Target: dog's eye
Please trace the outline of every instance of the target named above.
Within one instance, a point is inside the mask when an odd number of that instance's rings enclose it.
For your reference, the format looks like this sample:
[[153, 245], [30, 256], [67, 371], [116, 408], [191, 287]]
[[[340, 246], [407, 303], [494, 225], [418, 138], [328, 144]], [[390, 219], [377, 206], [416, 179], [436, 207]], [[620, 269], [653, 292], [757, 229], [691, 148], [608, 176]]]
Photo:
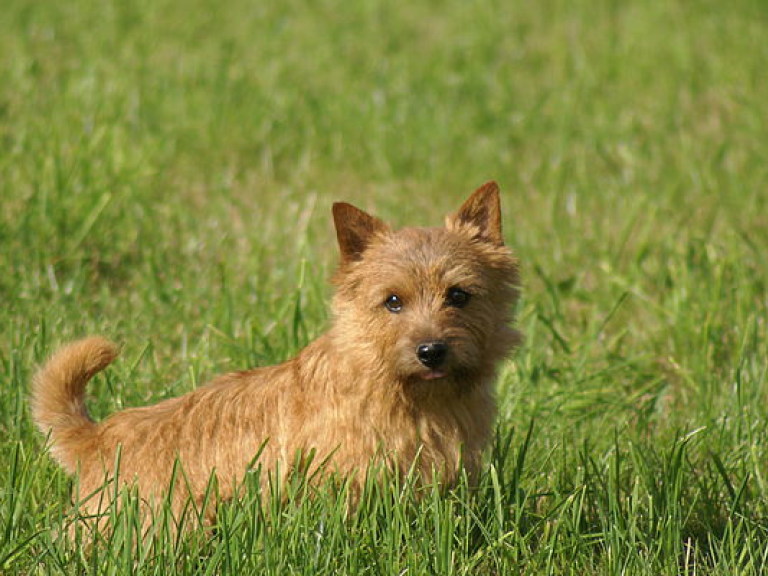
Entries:
[[465, 307], [468, 303], [471, 297], [469, 293], [459, 288], [455, 287], [448, 290], [446, 297], [446, 305], [457, 308], [461, 308]]
[[385, 306], [387, 310], [393, 313], [399, 313], [403, 307], [403, 303], [400, 297], [394, 294], [388, 296], [384, 302], [384, 306]]

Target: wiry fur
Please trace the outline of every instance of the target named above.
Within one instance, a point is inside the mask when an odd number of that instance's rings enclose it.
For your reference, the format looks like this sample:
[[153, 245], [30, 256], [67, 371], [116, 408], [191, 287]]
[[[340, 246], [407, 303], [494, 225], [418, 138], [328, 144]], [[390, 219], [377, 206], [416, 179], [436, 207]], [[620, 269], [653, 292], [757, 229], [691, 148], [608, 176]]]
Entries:
[[[454, 482], [463, 465], [471, 476], [479, 470], [482, 451], [489, 441], [496, 410], [493, 389], [496, 365], [520, 339], [510, 327], [518, 282], [517, 263], [502, 241], [498, 187], [491, 182], [477, 190], [447, 222], [445, 228], [391, 230], [385, 223], [347, 204], [334, 204], [334, 216], [342, 260], [334, 279], [333, 322], [329, 331], [284, 364], [228, 374], [188, 394], [150, 406], [123, 410], [98, 423], [92, 422], [84, 406], [86, 381], [116, 358], [116, 346], [96, 336], [66, 346], [50, 359], [34, 378], [32, 405], [35, 422], [44, 433], [50, 433], [53, 455], [69, 473], [79, 472], [81, 496], [98, 491], [113, 473], [119, 446], [120, 481], [137, 483], [141, 496], [152, 504], [168, 491], [175, 461], [182, 462], [185, 490], [174, 490], [174, 509], [178, 511], [189, 495], [199, 503], [214, 472], [221, 498], [235, 497], [238, 485], [257, 455], [262, 471], [284, 477], [298, 461], [297, 454], [314, 454], [310, 468], [324, 464], [317, 477], [334, 472], [362, 483], [369, 465], [376, 462], [401, 475], [414, 467], [425, 481]], [[438, 371], [423, 366], [415, 352], [421, 342], [443, 340], [448, 346], [447, 358]], [[461, 308], [446, 305], [446, 292], [456, 286], [472, 295], [468, 304]], [[382, 303], [393, 293], [404, 303], [400, 313], [391, 313]], [[85, 507], [98, 513], [98, 497]]]

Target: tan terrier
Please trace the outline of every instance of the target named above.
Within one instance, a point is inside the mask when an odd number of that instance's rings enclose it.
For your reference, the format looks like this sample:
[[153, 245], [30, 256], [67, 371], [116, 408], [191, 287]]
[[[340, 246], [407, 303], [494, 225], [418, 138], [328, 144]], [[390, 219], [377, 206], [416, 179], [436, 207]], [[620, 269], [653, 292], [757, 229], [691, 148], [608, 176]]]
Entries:
[[[483, 451], [490, 439], [496, 410], [493, 386], [497, 365], [520, 340], [510, 325], [518, 295], [518, 263], [503, 243], [498, 185], [492, 182], [478, 188], [442, 228], [407, 228], [394, 232], [382, 221], [346, 203], [335, 203], [332, 209], [342, 261], [334, 278], [333, 321], [330, 330], [283, 364], [227, 374], [190, 393], [149, 406], [122, 410], [97, 423], [90, 419], [84, 401], [86, 383], [116, 358], [118, 347], [98, 336], [71, 343], [55, 354], [34, 378], [32, 398], [33, 417], [39, 429], [50, 436], [52, 455], [69, 474], [79, 474], [79, 498], [99, 493], [80, 506], [96, 514], [104, 511], [104, 489], [117, 477], [120, 483], [136, 484], [145, 503], [156, 504], [172, 490], [172, 510], [179, 512], [190, 497], [196, 505], [201, 504], [212, 476], [218, 481], [218, 498], [235, 497], [247, 470], [261, 466], [263, 476], [282, 481], [309, 453], [314, 455], [307, 467], [316, 479], [338, 474], [360, 488], [372, 463], [401, 476], [414, 469], [422, 484], [437, 481], [450, 486], [464, 468], [471, 477], [478, 472]], [[172, 487], [175, 463], [181, 462], [184, 478]]]

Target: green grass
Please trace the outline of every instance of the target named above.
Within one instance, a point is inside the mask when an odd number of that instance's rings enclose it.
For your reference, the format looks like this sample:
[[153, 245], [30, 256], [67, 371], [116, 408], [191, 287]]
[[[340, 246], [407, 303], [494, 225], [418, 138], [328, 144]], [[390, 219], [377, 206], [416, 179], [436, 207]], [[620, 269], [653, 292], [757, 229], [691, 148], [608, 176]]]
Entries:
[[[100, 1], [44, 2], [5, 0], [0, 16], [0, 489], [0, 574], [666, 574], [764, 574], [768, 569], [768, 42], [768, 8], [757, 0], [728, 2], [389, 2]], [[288, 359], [327, 326], [328, 281], [336, 259], [329, 204], [346, 199], [398, 224], [434, 224], [488, 178], [502, 183], [506, 238], [524, 263], [524, 293], [519, 322], [527, 341], [500, 376], [498, 434], [477, 494], [460, 485], [453, 494], [413, 500], [408, 489], [372, 487], [359, 511], [346, 515], [341, 497], [329, 488], [281, 506], [259, 500], [256, 481], [246, 500], [225, 506], [215, 531], [176, 538], [161, 528], [146, 542], [137, 541], [131, 505], [116, 520], [116, 532], [92, 549], [60, 535], [68, 503], [69, 481], [52, 463], [30, 421], [26, 400], [31, 372], [56, 346], [81, 335], [102, 332], [125, 345], [121, 359], [90, 386], [94, 416], [186, 392], [216, 373]]]

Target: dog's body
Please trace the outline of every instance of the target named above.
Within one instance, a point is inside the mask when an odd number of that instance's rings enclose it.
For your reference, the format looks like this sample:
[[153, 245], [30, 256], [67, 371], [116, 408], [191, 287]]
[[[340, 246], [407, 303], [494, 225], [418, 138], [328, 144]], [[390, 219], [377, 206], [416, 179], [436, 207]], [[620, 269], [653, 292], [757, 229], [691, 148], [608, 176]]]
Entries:
[[[423, 481], [453, 482], [463, 467], [474, 476], [491, 434], [495, 411], [493, 381], [497, 364], [520, 339], [509, 326], [517, 293], [517, 264], [502, 241], [498, 188], [491, 182], [475, 192], [443, 228], [390, 230], [383, 222], [347, 204], [334, 204], [334, 215], [342, 260], [334, 281], [333, 324], [329, 331], [284, 364], [224, 375], [186, 395], [149, 406], [121, 411], [96, 424], [89, 418], [83, 402], [87, 381], [115, 358], [118, 348], [99, 337], [78, 341], [60, 350], [37, 374], [33, 388], [33, 416], [40, 430], [51, 435], [52, 454], [69, 473], [79, 473], [80, 497], [97, 492], [114, 473], [119, 453], [119, 479], [137, 485], [142, 496], [152, 504], [168, 492], [177, 460], [181, 464], [184, 490], [174, 489], [173, 507], [177, 512], [189, 496], [200, 503], [213, 473], [217, 477], [219, 498], [232, 497], [249, 468], [261, 467], [263, 477], [273, 476], [278, 482], [303, 462], [320, 478], [332, 473], [363, 483], [368, 466], [378, 464], [399, 475], [415, 469]], [[84, 506], [95, 511], [104, 507], [102, 498], [93, 498]]]

